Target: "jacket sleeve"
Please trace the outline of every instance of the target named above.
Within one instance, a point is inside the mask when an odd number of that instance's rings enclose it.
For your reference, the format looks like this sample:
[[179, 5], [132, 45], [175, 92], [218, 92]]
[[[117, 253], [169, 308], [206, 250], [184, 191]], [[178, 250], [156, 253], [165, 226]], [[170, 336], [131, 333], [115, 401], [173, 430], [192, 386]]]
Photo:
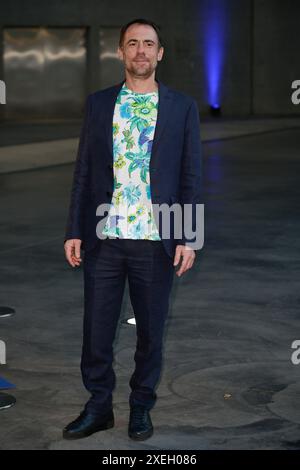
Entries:
[[[180, 244], [189, 245], [189, 241], [195, 242], [197, 236], [189, 237], [185, 237], [185, 231], [187, 227], [194, 232], [199, 233], [199, 228], [198, 224], [203, 221], [196, 218], [196, 208], [197, 204], [202, 204], [202, 146], [200, 136], [200, 123], [198, 106], [194, 98], [187, 112], [184, 135], [184, 143], [182, 161], [180, 184], [180, 201], [183, 209], [182, 234], [182, 239]], [[183, 204], [189, 204], [191, 210], [187, 211]]]
[[91, 95], [89, 95], [86, 100], [83, 121], [81, 129], [79, 142], [75, 164], [69, 209], [66, 227], [64, 242], [69, 239], [77, 238], [83, 240], [83, 230], [84, 214], [86, 203], [88, 186], [89, 164], [89, 133], [91, 114]]

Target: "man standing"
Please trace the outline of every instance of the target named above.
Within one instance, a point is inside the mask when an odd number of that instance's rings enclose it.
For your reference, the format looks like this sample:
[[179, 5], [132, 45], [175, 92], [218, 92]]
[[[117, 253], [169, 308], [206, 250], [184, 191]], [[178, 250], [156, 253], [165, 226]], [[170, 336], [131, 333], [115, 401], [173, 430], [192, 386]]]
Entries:
[[[194, 99], [180, 92], [171, 89], [155, 78], [155, 70], [164, 53], [159, 27], [154, 23], [143, 19], [135, 19], [121, 28], [118, 54], [125, 66], [125, 81], [115, 86], [90, 94], [87, 99], [74, 175], [64, 248], [67, 260], [72, 267], [79, 266], [82, 260], [80, 250], [84, 248], [84, 324], [81, 369], [83, 382], [91, 396], [80, 416], [63, 429], [63, 436], [68, 439], [81, 438], [114, 425], [112, 394], [115, 384], [115, 374], [113, 370], [113, 343], [120, 313], [125, 284], [128, 276], [130, 299], [135, 313], [137, 340], [135, 356], [135, 369], [130, 381], [131, 392], [129, 400], [130, 408], [128, 434], [132, 439], [143, 440], [153, 435], [153, 427], [149, 413], [157, 398], [155, 391], [161, 371], [163, 333], [175, 267], [181, 263], [176, 273], [179, 277], [194, 265], [195, 253], [191, 240], [186, 238], [185, 233], [179, 238], [174, 236], [174, 224], [170, 223], [170, 237], [164, 237], [153, 207], [158, 204], [191, 204], [193, 211], [201, 199], [201, 149], [198, 108]], [[107, 218], [97, 212], [100, 204], [109, 204]]]

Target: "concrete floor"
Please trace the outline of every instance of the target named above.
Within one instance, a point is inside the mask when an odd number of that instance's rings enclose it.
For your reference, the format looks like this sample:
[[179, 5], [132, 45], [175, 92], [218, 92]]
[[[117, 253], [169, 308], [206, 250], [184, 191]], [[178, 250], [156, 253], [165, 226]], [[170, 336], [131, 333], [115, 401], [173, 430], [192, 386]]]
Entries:
[[[38, 123], [34, 122], [20, 123], [8, 122], [0, 123], [0, 173], [6, 173], [41, 168], [69, 163], [73, 163], [75, 159], [78, 145], [78, 136], [80, 132], [81, 121], [74, 121], [64, 122], [52, 122]], [[217, 140], [225, 140], [229, 138], [287, 130], [295, 130], [300, 129], [300, 118], [295, 116], [288, 118], [262, 118], [252, 117], [236, 120], [226, 118], [208, 119], [201, 121], [201, 138], [203, 142], [211, 142]]]
[[126, 291], [115, 346], [115, 369], [117, 381], [114, 397], [116, 423], [114, 428], [75, 442], [64, 441], [61, 436], [62, 428], [79, 413], [88, 396], [82, 385], [79, 368], [81, 345], [83, 298], [82, 268], [74, 270], [65, 263], [63, 249], [63, 240], [73, 167], [68, 165], [0, 175], [0, 205], [1, 209], [0, 254], [0, 304], [15, 307], [15, 317], [0, 319], [0, 338], [7, 343], [7, 365], [0, 367], [0, 375], [18, 386], [13, 392], [17, 399], [15, 407], [0, 412], [2, 434], [0, 444], [2, 449], [300, 449], [300, 367], [291, 363], [291, 343], [300, 337], [299, 304], [299, 245], [300, 221], [299, 216], [300, 129], [282, 130], [276, 132], [204, 143], [206, 236], [205, 247], [198, 255], [193, 269], [174, 282], [165, 339], [164, 366], [159, 386], [157, 403], [151, 414], [155, 430], [153, 437], [143, 443], [136, 443], [127, 437], [129, 381], [134, 366], [135, 327], [123, 324], [121, 320], [132, 315], [130, 302]]

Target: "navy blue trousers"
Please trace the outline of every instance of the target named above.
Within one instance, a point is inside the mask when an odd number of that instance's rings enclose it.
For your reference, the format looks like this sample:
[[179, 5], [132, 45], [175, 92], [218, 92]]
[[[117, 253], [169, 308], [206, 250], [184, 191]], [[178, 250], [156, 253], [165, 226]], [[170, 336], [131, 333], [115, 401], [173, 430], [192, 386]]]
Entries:
[[113, 407], [112, 395], [116, 380], [113, 368], [113, 344], [120, 315], [125, 284], [128, 276], [129, 293], [136, 321], [136, 348], [134, 357], [135, 368], [129, 383], [131, 390], [129, 405], [141, 404], [150, 409], [154, 406], [157, 398], [155, 391], [161, 372], [164, 324], [168, 313], [169, 299], [174, 273], [173, 261], [165, 251], [161, 241], [108, 238], [99, 241], [95, 248], [85, 253], [83, 262], [84, 268], [84, 311], [83, 342], [81, 362], [82, 377], [84, 385], [91, 395], [84, 409], [101, 415]]

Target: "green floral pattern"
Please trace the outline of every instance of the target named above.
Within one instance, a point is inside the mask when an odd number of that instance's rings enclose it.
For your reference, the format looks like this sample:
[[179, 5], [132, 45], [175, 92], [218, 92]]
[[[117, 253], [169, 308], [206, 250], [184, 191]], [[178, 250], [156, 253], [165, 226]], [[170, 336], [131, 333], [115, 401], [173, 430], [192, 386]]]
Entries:
[[113, 120], [114, 188], [110, 210], [102, 233], [107, 236], [111, 236], [121, 238], [161, 240], [154, 218], [151, 196], [149, 167], [153, 140], [157, 118], [158, 102], [158, 92], [144, 94], [134, 92], [126, 87], [125, 81], [116, 100]]

